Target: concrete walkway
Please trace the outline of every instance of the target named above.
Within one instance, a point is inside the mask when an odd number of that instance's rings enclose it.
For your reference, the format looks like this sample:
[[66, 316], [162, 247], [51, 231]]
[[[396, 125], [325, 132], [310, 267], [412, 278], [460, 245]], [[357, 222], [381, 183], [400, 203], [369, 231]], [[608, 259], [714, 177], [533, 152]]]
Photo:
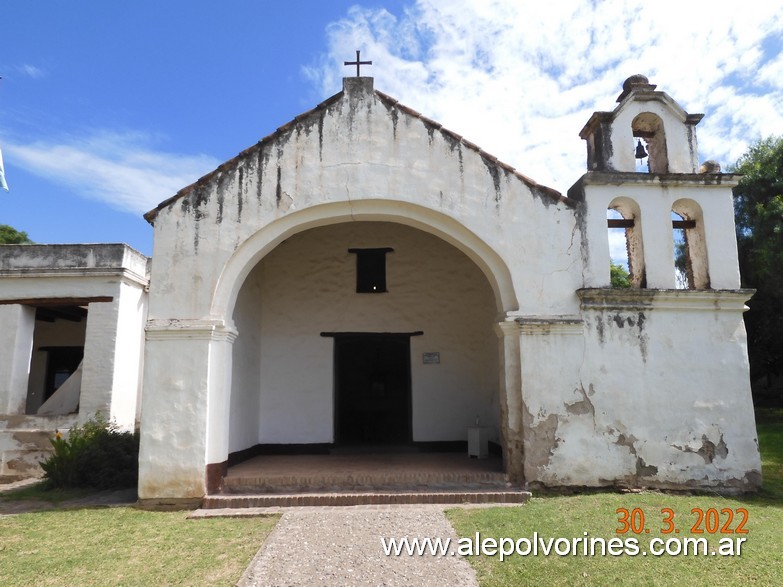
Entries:
[[[280, 521], [253, 560], [238, 584], [243, 587], [282, 587], [305, 586], [311, 587], [356, 586], [390, 587], [395, 586], [478, 586], [475, 574], [466, 559], [455, 555], [457, 536], [439, 506], [358, 506], [352, 507], [286, 508]], [[449, 555], [384, 555], [381, 538], [406, 538], [450, 538], [454, 541]]]
[[[444, 515], [444, 505], [366, 505], [345, 507], [246, 508], [230, 510], [197, 510], [191, 513], [190, 518], [257, 516], [267, 514], [282, 513], [282, 518], [260, 549], [237, 584], [243, 587], [292, 587], [296, 586], [331, 587], [371, 586], [376, 587], [418, 586], [431, 587], [447, 585], [458, 587], [478, 587], [476, 576], [466, 559], [456, 555], [456, 534]], [[0, 503], [0, 516], [41, 510], [100, 505], [132, 505], [136, 493], [132, 491], [108, 491], [58, 504], [25, 500]], [[450, 538], [453, 542], [447, 555], [385, 555], [380, 538], [404, 538]], [[29, 480], [0, 486], [0, 492], [15, 489], [38, 481]]]

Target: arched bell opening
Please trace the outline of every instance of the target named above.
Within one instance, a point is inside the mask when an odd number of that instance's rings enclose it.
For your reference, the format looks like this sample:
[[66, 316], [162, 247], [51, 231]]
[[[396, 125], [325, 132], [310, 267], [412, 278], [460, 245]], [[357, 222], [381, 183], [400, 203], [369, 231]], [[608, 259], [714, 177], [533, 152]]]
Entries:
[[636, 171], [664, 174], [669, 172], [669, 166], [665, 132], [663, 122], [659, 116], [649, 112], [645, 112], [638, 115], [633, 119], [631, 127], [633, 140], [634, 157], [636, 161]]
[[646, 278], [640, 209], [636, 202], [626, 197], [613, 199], [607, 210], [607, 223], [610, 257], [610, 275], [613, 266], [619, 266], [628, 272], [627, 280], [628, 287], [641, 288], [646, 287]]
[[687, 199], [680, 199], [672, 207], [672, 222], [675, 280], [676, 289], [710, 289], [710, 282], [702, 210], [698, 203]]

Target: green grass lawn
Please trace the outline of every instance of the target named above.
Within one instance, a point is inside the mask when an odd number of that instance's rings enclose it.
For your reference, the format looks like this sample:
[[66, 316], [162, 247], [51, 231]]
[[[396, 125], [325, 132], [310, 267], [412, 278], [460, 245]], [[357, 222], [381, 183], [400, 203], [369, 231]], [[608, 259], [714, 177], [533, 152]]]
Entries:
[[[617, 508], [640, 509], [645, 515], [645, 525], [650, 532], [637, 535], [630, 531], [621, 537], [638, 537], [640, 550], [644, 550], [652, 537], [707, 537], [710, 551], [718, 546], [721, 538], [740, 538], [739, 534], [691, 534], [690, 528], [697, 520], [691, 509], [747, 509], [748, 515], [746, 541], [742, 546], [741, 556], [601, 556], [513, 555], [500, 562], [499, 556], [472, 556], [468, 559], [476, 570], [482, 587], [514, 586], [535, 584], [558, 585], [742, 585], [783, 585], [783, 418], [779, 412], [759, 417], [758, 429], [763, 461], [764, 488], [757, 496], [732, 498], [715, 495], [679, 495], [650, 492], [631, 494], [606, 492], [567, 496], [536, 497], [522, 508], [496, 508], [480, 510], [449, 510], [448, 516], [460, 536], [473, 537], [478, 530], [483, 538], [531, 538], [534, 532], [545, 538], [575, 538], [584, 536], [609, 538], [621, 536], [615, 532], [621, 526]], [[675, 515], [674, 523], [682, 532], [663, 535], [660, 530], [665, 528], [663, 508], [669, 508]], [[739, 521], [736, 517], [729, 527], [736, 530]], [[721, 526], [728, 514], [720, 516]]]
[[31, 586], [67, 585], [93, 586], [234, 585], [279, 518], [186, 520], [187, 512], [148, 512], [126, 507], [35, 512], [0, 518], [0, 585]]
[[[566, 496], [535, 497], [522, 508], [453, 509], [447, 515], [461, 536], [472, 537], [479, 531], [482, 538], [531, 538], [536, 531], [542, 538], [580, 538], [588, 531], [590, 537], [614, 538], [620, 525], [617, 508], [643, 511], [650, 533], [637, 535], [642, 550], [650, 538], [673, 536], [660, 533], [665, 524], [661, 510], [668, 507], [675, 515], [675, 524], [683, 530], [677, 537], [693, 536], [689, 531], [695, 520], [692, 508], [748, 509], [747, 538], [739, 557], [629, 556], [511, 556], [501, 563], [499, 557], [469, 556], [483, 587], [537, 584], [554, 585], [739, 585], [783, 585], [783, 412], [759, 416], [758, 428], [763, 460], [764, 489], [758, 496], [737, 498], [664, 494], [656, 492], [629, 494], [606, 492]], [[236, 582], [279, 518], [186, 520], [187, 512], [149, 512], [127, 507], [64, 509], [0, 517], [0, 585], [77, 585], [81, 586], [104, 585], [230, 585]], [[46, 500], [56, 503], [85, 496], [81, 491], [46, 493], [37, 487], [0, 495], [0, 500]], [[713, 549], [722, 537], [740, 538], [737, 534], [704, 534]], [[636, 537], [631, 531], [623, 537]]]

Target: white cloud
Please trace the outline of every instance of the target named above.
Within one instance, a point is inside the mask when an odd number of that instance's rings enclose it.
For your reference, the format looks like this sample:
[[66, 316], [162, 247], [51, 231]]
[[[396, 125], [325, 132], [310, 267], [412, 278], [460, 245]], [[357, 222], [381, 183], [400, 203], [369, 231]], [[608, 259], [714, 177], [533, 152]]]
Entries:
[[88, 136], [53, 142], [38, 142], [27, 144], [7, 144], [5, 148], [7, 157], [14, 160], [15, 164], [31, 172], [57, 182], [67, 184], [79, 195], [104, 202], [116, 208], [136, 213], [145, 212], [216, 167], [221, 162], [207, 155], [185, 155], [163, 152], [150, 147], [151, 138], [141, 133], [96, 132]]
[[780, 56], [783, 13], [771, 2], [747, 0], [743, 8], [718, 0], [709, 4], [662, 0], [651, 4], [648, 0], [564, 0], [556, 4], [515, 0], [418, 0], [396, 16], [383, 9], [352, 8], [345, 18], [327, 27], [328, 48], [317, 64], [305, 70], [323, 97], [338, 91], [341, 77], [353, 74], [341, 64], [361, 48], [363, 59], [372, 59], [374, 65], [364, 70], [377, 79], [374, 86], [440, 122], [540, 182], [564, 191], [585, 171], [585, 147], [577, 134], [594, 110], [612, 110], [624, 79], [637, 72], [646, 75], [690, 112], [703, 112], [707, 115], [698, 128], [701, 159], [718, 159], [726, 169], [758, 137], [783, 133], [783, 67]]
[[24, 65], [17, 66], [16, 70], [20, 73], [34, 79], [38, 79], [44, 77], [47, 73], [42, 69], [33, 65], [27, 64], [22, 64]]

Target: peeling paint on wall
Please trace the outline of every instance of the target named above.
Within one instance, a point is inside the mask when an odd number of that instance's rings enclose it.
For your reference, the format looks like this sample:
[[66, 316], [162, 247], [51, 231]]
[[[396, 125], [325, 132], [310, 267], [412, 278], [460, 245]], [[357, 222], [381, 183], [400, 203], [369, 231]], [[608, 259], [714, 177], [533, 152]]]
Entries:
[[569, 404], [565, 404], [567, 413], [574, 415], [580, 415], [591, 414], [595, 422], [595, 408], [589, 397], [595, 393], [594, 391], [593, 384], [589, 384], [589, 396], [582, 385], [575, 390], [582, 395], [583, 399], [579, 401]]
[[712, 464], [716, 457], [726, 459], [729, 453], [728, 447], [725, 443], [722, 432], [718, 444], [714, 444], [706, 435], [702, 435], [702, 443], [696, 450], [690, 446], [671, 445], [676, 449], [686, 453], [692, 453], [697, 454], [704, 459], [705, 464]]
[[12, 438], [15, 442], [19, 443], [20, 447], [26, 450], [47, 450], [51, 448], [50, 441], [49, 443], [50, 434], [46, 431], [39, 431], [17, 431], [12, 434]]
[[635, 479], [627, 479], [627, 481], [635, 482], [641, 477], [650, 477], [658, 474], [658, 467], [653, 465], [648, 465], [642, 457], [637, 454], [636, 443], [640, 440], [632, 434], [628, 434], [620, 433], [615, 441], [616, 445], [627, 447], [632, 455], [636, 457], [635, 468]]
[[630, 450], [631, 454], [636, 455], [636, 449], [634, 444], [638, 439], [631, 434], [627, 435], [623, 433], [620, 433], [615, 441], [615, 444], [626, 447]]
[[281, 211], [286, 212], [292, 207], [294, 201], [292, 197], [286, 192], [282, 192], [282, 193], [279, 197], [278, 203], [278, 207]]
[[637, 457], [636, 466], [636, 477], [649, 477], [654, 476], [658, 474], [658, 467], [651, 465], [647, 465], [642, 457]]
[[556, 414], [550, 414], [545, 418], [541, 418], [534, 424], [535, 419], [524, 402], [522, 403], [525, 444], [525, 461], [526, 469], [542, 469], [547, 467], [561, 440], [557, 436], [557, 432], [559, 421]]

